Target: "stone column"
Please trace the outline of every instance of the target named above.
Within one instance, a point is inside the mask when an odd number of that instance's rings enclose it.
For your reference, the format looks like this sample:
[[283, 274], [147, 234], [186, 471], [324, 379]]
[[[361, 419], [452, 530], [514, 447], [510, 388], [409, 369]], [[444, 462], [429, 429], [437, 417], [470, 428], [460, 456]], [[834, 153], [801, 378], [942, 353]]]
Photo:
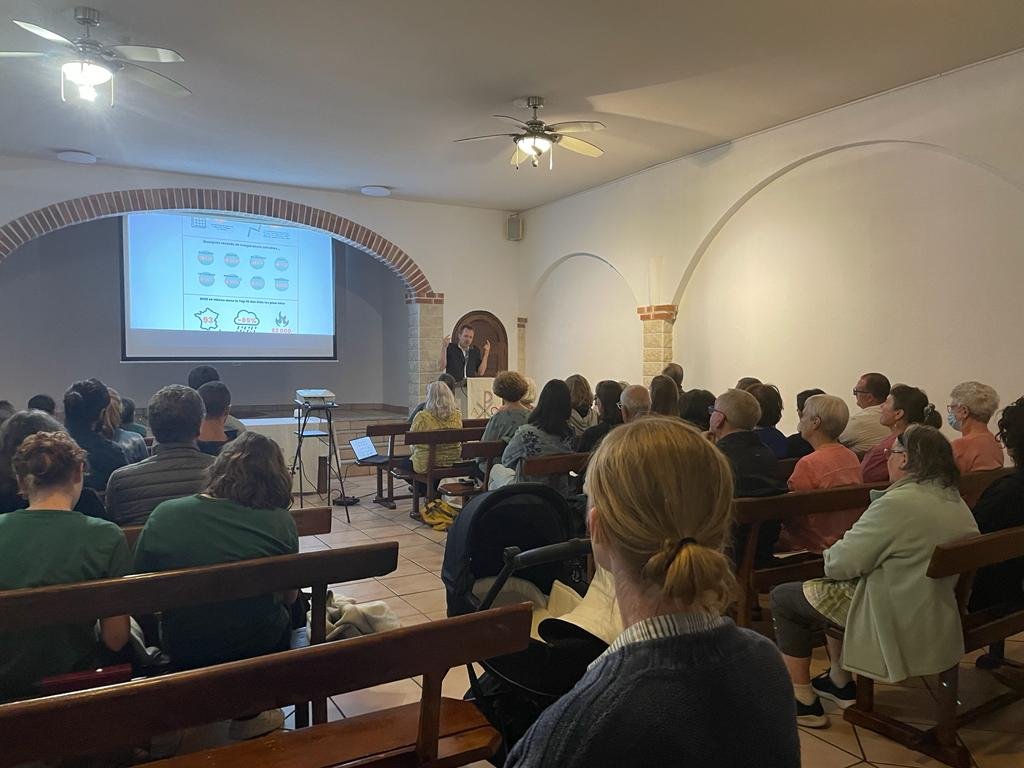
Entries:
[[653, 377], [659, 374], [668, 363], [672, 361], [673, 353], [673, 326], [677, 313], [677, 307], [671, 304], [666, 305], [653, 305], [638, 307], [637, 311], [643, 323], [643, 384], [649, 385]]
[[517, 366], [516, 370], [522, 375], [526, 376], [526, 332], [527, 318], [523, 317], [517, 317]]
[[429, 296], [406, 296], [409, 313], [409, 402], [412, 407], [423, 401], [427, 385], [439, 376], [438, 362], [441, 346], [441, 341], [445, 334], [443, 326], [443, 294], [436, 294]]

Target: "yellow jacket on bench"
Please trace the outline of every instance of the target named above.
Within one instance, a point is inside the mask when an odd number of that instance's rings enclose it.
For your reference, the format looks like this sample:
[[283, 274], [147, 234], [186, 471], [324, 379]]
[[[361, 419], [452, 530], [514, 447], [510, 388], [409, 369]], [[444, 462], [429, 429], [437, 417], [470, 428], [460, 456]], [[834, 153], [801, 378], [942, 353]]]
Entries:
[[837, 580], [859, 579], [846, 622], [842, 664], [845, 669], [884, 682], [897, 682], [910, 677], [935, 674], [956, 665], [964, 654], [963, 636], [954, 591], [956, 578], [933, 579], [925, 575], [935, 546], [979, 534], [973, 515], [956, 488], [945, 488], [934, 482], [919, 483], [903, 479], [884, 491], [872, 491], [872, 503], [849, 531], [823, 554], [826, 577]]
[[[435, 431], [446, 429], [462, 429], [462, 413], [457, 409], [449, 420], [443, 421], [424, 409], [415, 416], [409, 432]], [[461, 442], [438, 444], [435, 449], [435, 467], [449, 467], [461, 459]], [[411, 447], [411, 459], [414, 471], [421, 474], [426, 472], [430, 446], [416, 444]]]

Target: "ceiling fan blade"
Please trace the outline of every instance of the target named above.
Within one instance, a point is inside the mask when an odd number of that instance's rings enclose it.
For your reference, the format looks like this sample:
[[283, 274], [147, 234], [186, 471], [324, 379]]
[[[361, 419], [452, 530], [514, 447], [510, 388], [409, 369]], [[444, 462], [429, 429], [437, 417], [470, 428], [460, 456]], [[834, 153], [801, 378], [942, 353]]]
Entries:
[[485, 135], [465, 138], [454, 140], [453, 143], [469, 142], [494, 138], [510, 138], [515, 136], [517, 134], [493, 134], [489, 135]]
[[142, 66], [125, 62], [120, 62], [123, 67], [120, 72], [143, 84], [168, 95], [183, 96], [191, 95], [192, 91], [180, 83], [166, 76]]
[[606, 126], [602, 123], [598, 121], [567, 121], [548, 125], [547, 130], [553, 132], [563, 134], [568, 134], [603, 130]]
[[113, 51], [118, 57], [127, 61], [136, 62], [159, 63], [175, 63], [184, 61], [183, 57], [177, 52], [173, 50], [159, 47], [132, 45], [117, 45], [110, 46], [109, 50]]
[[528, 125], [523, 121], [514, 117], [506, 115], [495, 114], [491, 117], [502, 119], [509, 120], [519, 125], [524, 126]]
[[586, 141], [569, 136], [563, 136], [559, 134], [556, 137], [557, 145], [566, 149], [590, 157], [601, 157], [605, 152], [600, 148]]
[[13, 20], [14, 23], [23, 29], [44, 39], [50, 42], [61, 44], [73, 48], [75, 47], [71, 41], [64, 37], [56, 33], [42, 27], [26, 22], [17, 20]]
[[0, 54], [0, 58], [38, 58], [47, 57], [49, 54], [38, 52], [2, 51]]

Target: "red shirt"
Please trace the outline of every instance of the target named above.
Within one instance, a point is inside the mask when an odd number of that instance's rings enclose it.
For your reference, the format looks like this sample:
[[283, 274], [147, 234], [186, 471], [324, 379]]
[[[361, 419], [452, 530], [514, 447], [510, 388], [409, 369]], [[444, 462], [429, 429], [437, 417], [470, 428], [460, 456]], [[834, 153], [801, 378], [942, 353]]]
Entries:
[[895, 442], [899, 435], [891, 434], [867, 452], [861, 462], [862, 479], [864, 483], [889, 482], [889, 477], [887, 463], [888, 459], [887, 452]]

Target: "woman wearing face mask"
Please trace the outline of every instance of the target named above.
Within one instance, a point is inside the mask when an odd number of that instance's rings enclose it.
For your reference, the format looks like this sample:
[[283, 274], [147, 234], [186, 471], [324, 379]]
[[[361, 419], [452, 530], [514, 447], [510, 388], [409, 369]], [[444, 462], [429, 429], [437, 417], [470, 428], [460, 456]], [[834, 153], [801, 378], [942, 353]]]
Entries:
[[954, 456], [961, 472], [979, 471], [1001, 468], [1004, 464], [1003, 448], [987, 426], [999, 405], [998, 393], [991, 387], [974, 381], [960, 383], [952, 390], [947, 408], [947, 419], [950, 426], [963, 435], [952, 442]]
[[898, 384], [892, 387], [889, 395], [881, 406], [880, 423], [891, 430], [891, 434], [867, 452], [860, 464], [864, 483], [887, 482], [891, 480], [887, 467], [888, 455], [896, 440], [911, 424], [922, 423], [937, 428], [941, 427], [941, 418], [923, 390], [903, 384]]

